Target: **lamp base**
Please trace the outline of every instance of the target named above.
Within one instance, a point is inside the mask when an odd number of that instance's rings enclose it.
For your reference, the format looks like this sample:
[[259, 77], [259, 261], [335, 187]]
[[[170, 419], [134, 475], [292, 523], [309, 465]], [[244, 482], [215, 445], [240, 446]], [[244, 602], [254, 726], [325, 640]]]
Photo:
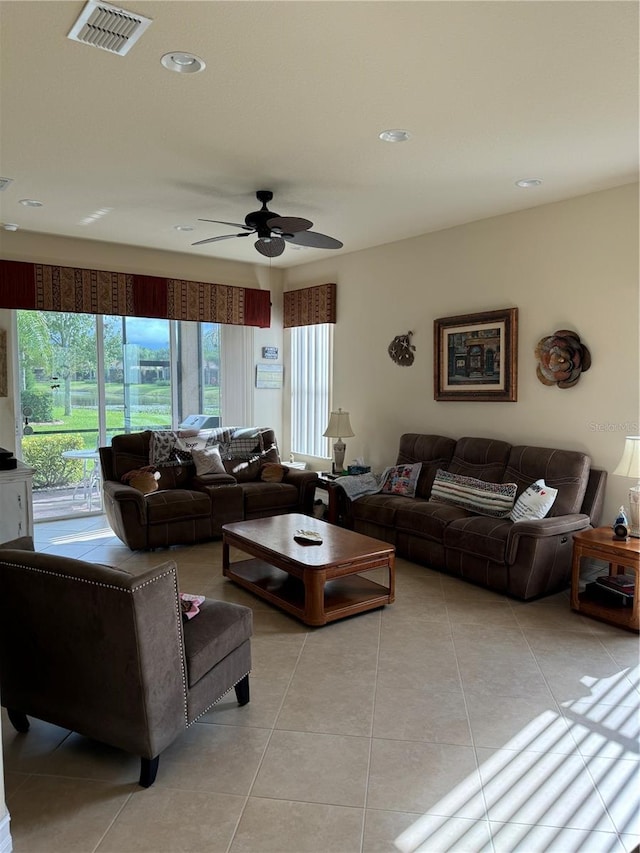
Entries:
[[334, 454], [334, 461], [333, 465], [334, 467], [333, 474], [341, 474], [344, 469], [344, 461], [346, 445], [340, 438], [333, 446]]
[[629, 533], [632, 538], [640, 538], [640, 484], [630, 487], [629, 494]]

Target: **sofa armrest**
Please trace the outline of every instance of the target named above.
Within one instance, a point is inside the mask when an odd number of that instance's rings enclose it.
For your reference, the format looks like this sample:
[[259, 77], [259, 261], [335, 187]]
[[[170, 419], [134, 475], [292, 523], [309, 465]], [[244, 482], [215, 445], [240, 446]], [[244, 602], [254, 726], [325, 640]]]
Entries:
[[210, 486], [233, 485], [237, 482], [236, 478], [229, 474], [224, 474], [210, 473], [212, 474], [197, 475], [192, 478], [191, 483], [191, 488], [198, 490], [204, 490]]
[[298, 511], [303, 514], [310, 515], [313, 513], [313, 505], [315, 497], [316, 484], [318, 479], [318, 472], [287, 468], [283, 478], [282, 482], [297, 487], [299, 497], [298, 506]]
[[118, 503], [127, 502], [132, 502], [137, 509], [140, 515], [140, 522], [146, 524], [146, 504], [143, 493], [131, 486], [113, 481], [105, 481], [103, 484], [103, 492], [105, 496]]
[[506, 548], [507, 563], [512, 565], [515, 561], [520, 540], [525, 537], [535, 539], [547, 538], [566, 535], [588, 528], [590, 524], [590, 516], [580, 513], [523, 521], [514, 523], [509, 532]]

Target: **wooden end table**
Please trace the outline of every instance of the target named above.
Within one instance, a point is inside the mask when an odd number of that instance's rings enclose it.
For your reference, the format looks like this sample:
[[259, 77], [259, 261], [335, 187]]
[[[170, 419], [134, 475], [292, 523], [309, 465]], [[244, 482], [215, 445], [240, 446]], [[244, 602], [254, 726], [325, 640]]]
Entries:
[[[602, 527], [575, 533], [573, 540], [573, 554], [571, 588], [571, 609], [604, 622], [636, 632], [640, 631], [638, 599], [638, 584], [640, 572], [640, 539], [617, 540], [613, 538], [613, 530], [609, 527]], [[625, 569], [631, 570], [635, 577], [635, 593], [632, 607], [616, 607], [588, 598], [579, 591], [581, 560], [588, 557], [609, 563], [609, 576], [625, 573]]]
[[[395, 595], [395, 547], [389, 544], [301, 514], [286, 514], [277, 516], [223, 525], [223, 574], [232, 581], [311, 626], [320, 626], [341, 618], [354, 615], [392, 603]], [[302, 545], [294, 539], [297, 529], [312, 530], [322, 535], [322, 545]], [[386, 570], [387, 584], [382, 584], [363, 576], [366, 572], [381, 568]], [[230, 562], [230, 547], [235, 547], [254, 558]]]

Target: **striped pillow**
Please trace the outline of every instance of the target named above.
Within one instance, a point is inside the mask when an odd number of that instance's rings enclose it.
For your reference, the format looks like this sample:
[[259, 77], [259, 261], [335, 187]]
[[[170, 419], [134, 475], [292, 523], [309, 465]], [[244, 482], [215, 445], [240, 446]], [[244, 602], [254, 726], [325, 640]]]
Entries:
[[471, 477], [451, 473], [444, 470], [438, 469], [433, 485], [431, 495], [432, 500], [459, 507], [477, 514], [498, 518], [504, 518], [508, 517], [513, 507], [517, 490], [517, 483], [491, 483]]

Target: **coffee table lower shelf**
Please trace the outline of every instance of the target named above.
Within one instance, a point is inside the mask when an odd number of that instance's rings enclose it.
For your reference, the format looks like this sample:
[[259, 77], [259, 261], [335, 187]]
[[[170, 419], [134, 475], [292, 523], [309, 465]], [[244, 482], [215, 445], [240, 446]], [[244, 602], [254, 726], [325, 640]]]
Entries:
[[307, 624], [320, 626], [329, 622], [389, 604], [392, 600], [390, 589], [357, 574], [351, 574], [324, 581], [324, 603], [322, 615], [316, 614], [310, 617], [305, 606], [305, 586], [302, 578], [295, 577], [292, 573], [281, 570], [260, 559], [250, 559], [231, 563], [229, 567], [224, 569], [224, 575], [249, 591], [294, 616]]

